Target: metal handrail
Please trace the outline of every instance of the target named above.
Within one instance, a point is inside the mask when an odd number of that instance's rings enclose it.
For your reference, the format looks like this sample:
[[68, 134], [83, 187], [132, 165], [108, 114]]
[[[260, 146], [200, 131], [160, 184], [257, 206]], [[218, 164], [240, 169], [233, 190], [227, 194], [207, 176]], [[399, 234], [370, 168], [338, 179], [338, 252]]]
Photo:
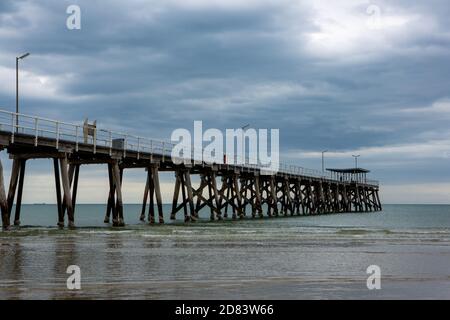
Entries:
[[[123, 143], [122, 150], [124, 158], [127, 152], [136, 152], [138, 159], [142, 153], [157, 154], [163, 157], [167, 156], [171, 156], [172, 150], [176, 144], [165, 140], [147, 138], [120, 132], [95, 127], [93, 136], [88, 137], [87, 141], [83, 140], [83, 133], [82, 135], [83, 126], [61, 121], [2, 110], [0, 108], [0, 130], [7, 131], [4, 129], [10, 128], [12, 142], [14, 143], [14, 136], [19, 133], [26, 134], [27, 132], [34, 137], [34, 145], [38, 145], [39, 138], [54, 138], [56, 143], [57, 149], [62, 138], [75, 143], [77, 152], [80, 143], [86, 143], [93, 146], [94, 154], [99, 146], [103, 146], [109, 149], [110, 155], [112, 150], [116, 150], [113, 143], [117, 139], [121, 139]], [[279, 168], [277, 172], [290, 175], [298, 175], [337, 181], [342, 181], [342, 179], [332, 175], [328, 172], [325, 173], [319, 170], [309, 169], [298, 166], [279, 163]], [[243, 168], [257, 170], [267, 170], [269, 169], [259, 164], [258, 158], [240, 157], [236, 155], [234, 158], [235, 162], [226, 164]], [[181, 158], [190, 161], [195, 161], [201, 163], [211, 163], [212, 159], [205, 157], [203, 148], [199, 148], [191, 147], [190, 154]], [[378, 186], [378, 181], [374, 180], [367, 180], [363, 181], [357, 181]], [[223, 160], [220, 164], [225, 164]]]

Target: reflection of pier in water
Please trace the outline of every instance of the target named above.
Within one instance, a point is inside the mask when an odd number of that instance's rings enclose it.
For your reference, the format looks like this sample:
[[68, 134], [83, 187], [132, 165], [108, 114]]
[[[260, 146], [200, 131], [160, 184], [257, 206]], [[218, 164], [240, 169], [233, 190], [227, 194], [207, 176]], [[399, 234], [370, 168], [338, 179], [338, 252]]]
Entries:
[[[78, 125], [0, 110], [0, 149], [8, 152], [13, 161], [10, 184], [7, 195], [4, 188], [3, 170], [0, 162], [0, 199], [3, 229], [10, 226], [13, 203], [16, 197], [14, 224], [20, 225], [21, 204], [26, 164], [28, 160], [40, 158], [52, 159], [54, 167], [59, 226], [63, 228], [66, 211], [70, 228], [75, 225], [75, 209], [80, 165], [106, 164], [108, 168], [109, 192], [105, 223], [109, 223], [112, 215], [113, 226], [124, 226], [122, 195], [122, 183], [123, 171], [128, 168], [142, 168], [146, 170], [147, 180], [144, 191], [141, 220], [145, 220], [145, 215], [148, 207], [148, 222], [155, 223], [155, 200], [158, 213], [158, 223], [163, 223], [163, 210], [159, 179], [159, 171], [170, 171], [176, 173], [171, 218], [175, 220], [177, 211], [183, 210], [185, 221], [197, 220], [200, 209], [208, 207], [211, 220], [227, 218], [229, 208], [233, 219], [245, 217], [249, 209], [252, 217], [271, 217], [283, 215], [309, 215], [344, 212], [366, 212], [382, 210], [378, 192], [378, 182], [366, 178], [367, 170], [358, 168], [350, 169], [331, 169], [326, 173], [293, 166], [280, 165], [280, 170], [272, 175], [262, 174], [263, 168], [251, 164], [235, 165], [223, 163], [211, 163], [196, 158], [192, 152], [193, 164], [175, 164], [171, 159], [172, 143], [148, 139], [101, 129], [89, 124]], [[191, 181], [193, 175], [200, 175], [200, 185], [195, 187]]]

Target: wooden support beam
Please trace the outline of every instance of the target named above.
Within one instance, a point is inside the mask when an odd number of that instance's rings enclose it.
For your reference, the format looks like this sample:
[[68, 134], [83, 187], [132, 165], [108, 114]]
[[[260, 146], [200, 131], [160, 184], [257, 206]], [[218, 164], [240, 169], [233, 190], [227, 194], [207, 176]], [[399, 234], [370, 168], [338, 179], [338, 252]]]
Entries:
[[[247, 176], [244, 180], [244, 184], [245, 188], [243, 193], [242, 191], [242, 196], [244, 203], [243, 203], [245, 210], [249, 204], [250, 206], [252, 211], [251, 216], [252, 214], [252, 218], [255, 218], [259, 212], [258, 203], [256, 196], [255, 176]], [[241, 185], [241, 191], [242, 189], [242, 183]]]
[[378, 190], [379, 189], [375, 190], [375, 193], [378, 204], [378, 207], [381, 212], [382, 208], [381, 202], [379, 196]]
[[115, 187], [114, 183], [113, 174], [112, 164], [108, 162], [108, 167], [109, 189], [109, 194], [108, 198], [106, 214], [105, 213], [104, 223], [110, 223], [110, 218], [112, 212], [114, 217], [116, 216], [115, 207]]
[[158, 166], [154, 164], [151, 168], [154, 188], [155, 190], [155, 194], [157, 203], [158, 211], [158, 220], [160, 224], [164, 224], [163, 210], [162, 201], [162, 197], [160, 187], [159, 175]]
[[364, 188], [363, 186], [359, 186], [358, 189], [359, 195], [360, 211], [362, 212], [366, 211], [365, 209], [364, 192]]
[[80, 168], [80, 164], [76, 164], [75, 167], [74, 180], [73, 178], [72, 185], [73, 183], [72, 190], [72, 200], [73, 214], [75, 214], [76, 202], [76, 201], [78, 186], [79, 172]]
[[301, 179], [296, 179], [295, 184], [296, 184], [298, 199], [297, 215], [303, 214], [305, 214], [304, 198], [302, 188]]
[[297, 203], [296, 212], [297, 215], [302, 215], [303, 213], [303, 195], [301, 181], [300, 179], [296, 179], [294, 183], [295, 183], [296, 188], [297, 200], [296, 198]]
[[4, 184], [3, 167], [0, 159], [0, 206], [2, 217], [2, 226], [4, 230], [8, 230], [10, 227], [9, 211], [8, 207], [8, 203], [5, 190]]
[[151, 169], [149, 168], [148, 167], [149, 179], [150, 177], [149, 184], [149, 206], [148, 221], [150, 224], [154, 224], [155, 222], [155, 213], [154, 198], [155, 188], [154, 184], [153, 173]]
[[21, 207], [23, 191], [24, 180], [25, 174], [26, 160], [21, 158], [20, 163], [20, 167], [19, 182], [18, 186], [16, 203], [15, 212], [14, 225], [19, 227], [20, 223], [20, 219]]
[[251, 180], [246, 177], [242, 177], [239, 179], [240, 187], [240, 194], [242, 201], [242, 206], [244, 215], [246, 214], [246, 210], [248, 205], [252, 206], [251, 207], [252, 213], [252, 217], [256, 217], [256, 212], [254, 208], [253, 197], [253, 191], [252, 184]]
[[72, 204], [72, 200], [70, 186], [68, 168], [68, 162], [66, 157], [60, 159], [60, 163], [61, 177], [63, 187], [64, 195], [64, 199], [66, 204], [68, 216], [68, 226], [71, 228], [75, 227], [74, 221], [74, 217]]
[[355, 211], [357, 212], [362, 212], [360, 204], [361, 200], [360, 197], [359, 188], [358, 184], [355, 185], [354, 194], [354, 201]]
[[190, 176], [190, 172], [191, 171], [187, 170], [184, 172], [185, 176], [185, 182], [187, 190], [188, 199], [190, 211], [190, 219], [192, 220], [196, 220], [198, 217], [198, 215], [195, 210], [194, 205], [193, 192], [191, 180]]
[[368, 212], [368, 206], [366, 196], [366, 188], [363, 186], [362, 186], [360, 191], [361, 197], [361, 201], [362, 211]]
[[117, 162], [112, 165], [113, 177], [115, 187], [116, 191], [116, 209], [117, 215], [116, 213], [117, 218], [113, 220], [113, 226], [123, 226], [125, 225], [123, 217], [123, 210], [122, 189], [122, 176], [123, 172], [119, 167], [118, 163]]
[[358, 189], [359, 195], [360, 211], [361, 212], [367, 211], [365, 209], [364, 192], [364, 188], [361, 186], [359, 186]]
[[291, 216], [295, 215], [296, 213], [298, 201], [298, 197], [295, 183], [292, 183], [291, 179], [289, 177], [287, 180], [287, 187], [291, 203], [290, 206], [291, 212]]
[[317, 202], [318, 198], [315, 195], [315, 190], [313, 189], [314, 187], [311, 180], [310, 179], [307, 183], [307, 194], [308, 198], [309, 210], [308, 214], [315, 214], [317, 210], [318, 205]]
[[147, 204], [148, 195], [149, 191], [150, 176], [150, 172], [148, 172], [148, 167], [147, 170], [147, 177], [145, 187], [144, 189], [143, 200], [142, 208], [140, 218], [141, 221], [145, 221], [145, 216]]
[[[204, 203], [204, 204], [209, 206], [210, 208], [210, 220], [213, 221], [214, 221], [216, 216], [216, 212], [215, 208], [213, 204], [214, 199], [213, 198], [213, 194], [212, 189], [210, 176], [207, 176], [207, 185], [208, 197], [207, 202]], [[196, 210], [198, 213], [200, 209], [196, 209]], [[200, 197], [196, 198], [199, 199], [199, 198]]]
[[354, 189], [352, 186], [348, 186], [347, 189], [348, 204], [349, 208], [348, 212], [356, 212], [355, 198], [355, 194]]
[[[197, 217], [195, 212], [194, 203], [194, 193], [191, 182], [189, 170], [185, 168], [180, 168], [176, 170], [176, 179], [174, 195], [172, 207], [171, 219], [174, 219], [177, 212], [183, 208], [184, 214], [184, 218], [185, 222], [192, 220], [196, 220]], [[178, 199], [180, 189], [182, 196], [182, 201], [178, 206]], [[188, 204], [189, 206], [189, 214], [188, 211]]]
[[370, 189], [367, 187], [365, 187], [365, 199], [367, 206], [368, 211], [371, 212], [373, 211], [373, 207], [370, 197]]
[[301, 214], [305, 215], [309, 213], [309, 206], [307, 194], [307, 187], [305, 183], [302, 190], [302, 182], [299, 178], [299, 184], [302, 200], [301, 198], [302, 210]]
[[324, 196], [323, 183], [321, 182], [320, 181], [317, 185], [318, 188], [319, 198], [318, 213], [324, 213], [325, 211], [325, 200]]
[[[198, 212], [204, 207], [204, 203], [202, 203], [203, 198], [204, 200], [203, 193], [203, 189], [208, 186], [207, 182], [206, 181], [206, 173], [201, 173], [200, 176], [200, 185], [198, 189], [196, 190], [194, 190], [194, 197], [197, 197], [196, 202], [195, 208], [196, 212]], [[205, 199], [205, 202], [209, 201]]]
[[278, 211], [278, 207], [276, 189], [275, 182], [275, 178], [274, 176], [270, 176], [269, 182], [270, 186], [270, 194], [272, 207], [273, 211], [272, 216], [278, 216], [279, 212]]
[[325, 212], [327, 213], [331, 213], [334, 211], [333, 204], [333, 196], [330, 182], [327, 182], [326, 185], [326, 207]]
[[212, 172], [211, 175], [211, 185], [216, 205], [215, 206], [217, 210], [217, 218], [218, 220], [222, 220], [221, 210], [220, 203], [219, 195], [217, 187], [216, 176], [215, 172]]
[[335, 184], [334, 189], [334, 207], [336, 212], [340, 212], [341, 210], [341, 202], [339, 188], [339, 184]]
[[14, 199], [15, 198], [18, 181], [20, 169], [20, 159], [14, 159], [13, 162], [8, 193], [7, 203], [8, 205], [8, 217], [12, 216], [11, 215]]
[[369, 212], [376, 211], [376, 209], [372, 200], [372, 189], [371, 187], [367, 187], [366, 190], [366, 199], [369, 210]]
[[187, 205], [188, 199], [186, 193], [186, 186], [185, 173], [183, 170], [180, 174], [180, 178], [182, 195], [182, 205], [184, 213], [184, 218], [185, 222], [187, 222], [191, 220], [191, 216], [188, 213]]
[[309, 191], [309, 181], [304, 181], [304, 186], [302, 191], [303, 193], [303, 207], [304, 209], [303, 214], [308, 215], [306, 214], [310, 214], [311, 207]]
[[267, 213], [270, 218], [270, 207], [268, 203], [269, 199], [269, 198], [267, 190], [267, 179], [264, 178], [266, 177], [260, 176], [259, 176], [260, 192], [261, 208], [264, 204], [265, 205], [268, 207]]
[[378, 201], [376, 195], [376, 189], [374, 188], [372, 188], [372, 192], [371, 194], [372, 196], [372, 200], [375, 212], [376, 211], [380, 211], [380, 209]]
[[238, 178], [237, 174], [233, 173], [226, 173], [222, 178], [222, 186], [219, 192], [220, 196], [220, 201], [219, 210], [225, 207], [224, 214], [225, 219], [228, 215], [228, 206], [230, 206], [232, 210], [232, 218], [235, 219], [237, 218], [237, 214], [242, 215], [242, 204], [240, 191], [238, 183]]
[[[218, 196], [216, 200], [217, 188], [214, 189], [213, 184], [213, 178], [215, 181], [215, 176], [212, 171], [205, 171], [200, 174], [201, 180], [200, 185], [197, 190], [193, 189], [193, 195], [196, 200], [196, 205], [195, 210], [197, 213], [207, 205], [210, 209], [210, 219], [215, 221], [216, 215], [220, 217], [220, 211], [218, 207]], [[203, 195], [203, 191], [206, 187], [208, 194], [206, 197]]]
[[372, 187], [368, 187], [367, 190], [367, 196], [369, 204], [370, 211], [377, 211], [377, 205], [374, 201], [373, 199], [374, 189]]
[[318, 202], [317, 207], [316, 214], [320, 214], [324, 212], [324, 201], [323, 184], [320, 182], [319, 182], [314, 185], [314, 187], [316, 192], [315, 195]]
[[[225, 177], [222, 177], [221, 198], [221, 202], [223, 200], [225, 200], [224, 205], [225, 206], [224, 217], [227, 218], [228, 216], [228, 208], [230, 196], [230, 181], [229, 183], [230, 178], [227, 176], [223, 176]], [[226, 197], [225, 194], [225, 190], [226, 192]]]
[[62, 207], [61, 185], [60, 176], [60, 172], [59, 168], [58, 159], [57, 158], [53, 158], [54, 173], [55, 179], [55, 185], [57, 202], [58, 220], [58, 221], [57, 225], [62, 228], [64, 227], [64, 215]]
[[172, 204], [172, 210], [170, 218], [171, 220], [175, 220], [176, 219], [177, 205], [181, 183], [180, 173], [179, 171], [175, 171], [175, 176], [176, 180], [175, 183], [174, 194]]
[[285, 178], [283, 183], [284, 183], [285, 202], [285, 206], [286, 216], [288, 212], [289, 212], [292, 217], [294, 215], [293, 204], [293, 200], [291, 194], [290, 183], [288, 178]]
[[[233, 182], [234, 196], [236, 199], [236, 210], [238, 215], [241, 219], [244, 218], [245, 214], [245, 210], [242, 206], [242, 199], [239, 186], [239, 181], [238, 174], [233, 174]], [[236, 215], [234, 211], [233, 213], [233, 217], [236, 217]]]
[[318, 194], [319, 190], [317, 184], [313, 184], [312, 180], [311, 182], [310, 180], [311, 196], [311, 204], [312, 202], [311, 210], [310, 214], [315, 214], [320, 212], [319, 208], [320, 204], [320, 195]]
[[251, 177], [244, 177], [240, 179], [240, 191], [242, 202], [243, 213], [244, 217], [246, 214], [247, 208], [250, 204], [252, 218], [253, 217], [256, 217], [255, 199], [253, 183], [254, 185], [254, 183]]
[[259, 175], [255, 175], [254, 178], [255, 197], [255, 206], [259, 217], [262, 218], [263, 216], [262, 203], [261, 194], [260, 177]]
[[[72, 188], [72, 184], [74, 176], [75, 168], [75, 164], [71, 163], [69, 163], [68, 178], [69, 176], [69, 187]], [[65, 198], [63, 198], [62, 207], [63, 214], [64, 216], [67, 208], [67, 206], [65, 200]]]
[[262, 198], [262, 203], [266, 204], [267, 206], [267, 213], [268, 217], [271, 217], [275, 215], [275, 209], [276, 205], [275, 200], [272, 195], [270, 179], [272, 178], [269, 176], [270, 177], [265, 177], [262, 181], [262, 190], [261, 194]]
[[232, 174], [227, 173], [222, 176], [222, 185], [218, 193], [220, 194], [218, 210], [222, 210], [224, 207], [224, 217], [227, 218], [228, 216], [228, 207], [231, 206], [234, 220], [237, 217], [236, 214], [237, 209], [235, 200], [236, 198], [234, 183]]
[[303, 209], [304, 194], [302, 188], [302, 183], [300, 178], [296, 178], [294, 182], [293, 183], [295, 184], [296, 188], [297, 197], [296, 202], [297, 200], [296, 214], [298, 215], [302, 215], [304, 214]]
[[348, 191], [348, 190], [345, 184], [342, 187], [342, 194], [344, 206], [345, 209], [343, 210], [346, 212], [351, 212], [351, 203], [349, 202]]
[[332, 191], [331, 184], [329, 181], [327, 184], [327, 190], [326, 188], [327, 196], [327, 213], [331, 213], [335, 211], [334, 209], [333, 200], [334, 197]]
[[[119, 226], [125, 226], [123, 212], [123, 204], [122, 197], [121, 195], [121, 200], [119, 203], [119, 197], [116, 197], [116, 208], [118, 216], [118, 220]], [[119, 183], [117, 187], [116, 185], [116, 195], [117, 193], [118, 186], [120, 186], [120, 193], [122, 196], [122, 192], [123, 176], [124, 169], [117, 164], [117, 168], [119, 175]], [[113, 170], [114, 168], [114, 163], [113, 165]]]
[[279, 182], [276, 180], [276, 176], [275, 178], [275, 184], [276, 192], [275, 190], [276, 197], [276, 201], [277, 205], [280, 204], [280, 209], [281, 207], [280, 213], [284, 215], [285, 216], [287, 215], [286, 200], [286, 195], [284, 191], [284, 185], [283, 181]]

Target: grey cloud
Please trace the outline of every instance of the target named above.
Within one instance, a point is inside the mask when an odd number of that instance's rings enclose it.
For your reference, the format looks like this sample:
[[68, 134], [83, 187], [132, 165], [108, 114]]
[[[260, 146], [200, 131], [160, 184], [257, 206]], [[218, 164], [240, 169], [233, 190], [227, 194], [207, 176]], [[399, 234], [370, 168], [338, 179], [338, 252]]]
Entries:
[[[228, 128], [251, 122], [253, 127], [281, 128], [282, 150], [352, 150], [366, 147], [425, 142], [431, 137], [448, 136], [448, 119], [437, 114], [427, 116], [398, 114], [393, 111], [404, 108], [425, 107], [449, 96], [450, 78], [448, 5], [446, 1], [421, 2], [401, 1], [379, 2], [383, 15], [406, 14], [419, 16], [430, 25], [412, 25], [418, 32], [401, 33], [386, 42], [386, 47], [371, 47], [371, 37], [367, 37], [367, 51], [322, 57], [308, 51], [308, 33], [321, 31], [314, 19], [316, 12], [307, 3], [294, 9], [284, 2], [244, 8], [217, 9], [211, 6], [190, 8], [160, 1], [147, 4], [141, 1], [1, 1], [0, 6], [0, 30], [7, 34], [0, 39], [0, 67], [13, 69], [14, 55], [25, 50], [33, 53], [24, 66], [29, 72], [58, 79], [55, 94], [62, 97], [56, 100], [32, 97], [23, 92], [22, 104], [27, 112], [79, 122], [84, 116], [98, 119], [102, 125], [160, 138], [168, 138], [175, 127], [192, 127], [192, 120], [203, 120], [208, 127]], [[424, 160], [419, 164], [401, 158], [390, 168], [367, 158], [367, 164], [388, 181], [410, 181], [413, 168], [417, 166], [414, 176], [415, 181], [435, 179], [442, 182], [438, 168], [445, 169], [444, 162], [438, 160], [433, 170], [426, 169], [435, 160]], [[73, 2], [82, 7], [82, 30], [70, 31], [65, 28], [65, 8]], [[13, 105], [15, 95], [0, 93], [1, 105]], [[317, 167], [320, 161], [298, 160]], [[358, 7], [358, 14], [365, 15], [364, 4]], [[29, 8], [37, 8], [35, 17]], [[270, 96], [267, 91], [279, 89]], [[336, 164], [346, 165], [336, 158]], [[5, 31], [17, 30], [17, 34]]]

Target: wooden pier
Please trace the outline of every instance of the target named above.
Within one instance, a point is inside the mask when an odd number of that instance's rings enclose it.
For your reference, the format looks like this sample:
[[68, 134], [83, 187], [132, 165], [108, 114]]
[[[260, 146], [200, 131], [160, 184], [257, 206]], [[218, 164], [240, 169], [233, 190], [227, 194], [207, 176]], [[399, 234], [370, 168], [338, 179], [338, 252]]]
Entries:
[[[153, 140], [96, 128], [95, 126], [78, 125], [0, 110], [0, 151], [6, 151], [12, 160], [12, 169], [9, 188], [5, 190], [3, 167], [0, 161], [0, 202], [3, 229], [8, 229], [11, 224], [20, 225], [21, 204], [27, 163], [33, 159], [46, 158], [53, 161], [57, 207], [57, 225], [64, 228], [66, 218], [68, 227], [74, 227], [79, 172], [81, 167], [91, 164], [105, 164], [109, 179], [109, 195], [104, 221], [118, 227], [125, 225], [122, 195], [122, 181], [124, 169], [140, 167], [147, 178], [145, 185], [140, 219], [151, 223], [164, 223], [159, 173], [163, 171], [174, 172], [174, 191], [170, 219], [176, 219], [177, 212], [182, 211], [186, 222], [198, 220], [200, 209], [209, 208], [211, 220], [221, 220], [227, 218], [237, 219], [249, 216], [255, 218], [283, 216], [306, 215], [346, 212], [369, 212], [381, 210], [378, 181], [366, 179], [367, 170], [358, 168], [346, 169], [330, 169], [325, 173], [294, 166], [281, 166], [279, 171], [272, 175], [262, 174], [261, 169], [254, 165], [235, 165], [197, 160], [191, 164], [175, 164], [171, 157], [172, 145], [168, 142]], [[200, 186], [194, 186], [191, 179], [195, 175], [200, 176]], [[16, 203], [13, 221], [11, 217], [14, 199]], [[155, 219], [155, 202], [158, 215]]]

